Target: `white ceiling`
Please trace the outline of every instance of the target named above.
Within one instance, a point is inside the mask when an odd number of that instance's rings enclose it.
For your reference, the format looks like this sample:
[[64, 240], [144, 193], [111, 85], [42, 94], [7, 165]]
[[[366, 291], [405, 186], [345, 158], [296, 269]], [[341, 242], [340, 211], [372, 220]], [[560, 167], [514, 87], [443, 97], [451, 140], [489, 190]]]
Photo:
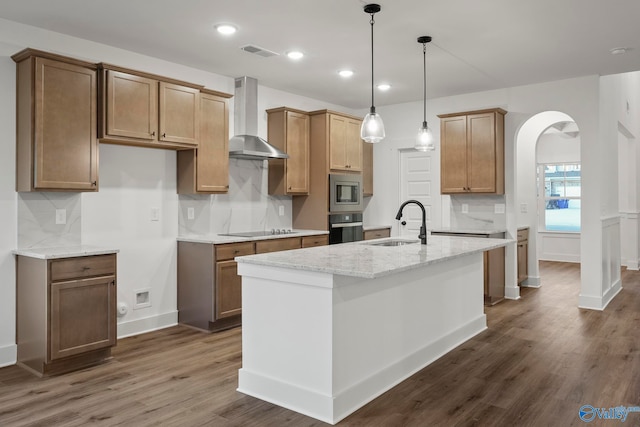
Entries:
[[[370, 104], [370, 18], [363, 10], [366, 0], [119, 0], [99, 1], [77, 0], [0, 0], [0, 17], [183, 64], [231, 77], [246, 76], [256, 77], [262, 85], [353, 108], [367, 108]], [[427, 46], [428, 97], [432, 98], [588, 75], [601, 75], [640, 70], [640, 0], [382, 0], [382, 11], [375, 15], [375, 83], [388, 82], [393, 86], [387, 93], [376, 92], [376, 106], [422, 100], [422, 45], [415, 40], [420, 35], [431, 35], [434, 41]], [[253, 44], [283, 55], [265, 58], [244, 52], [238, 48], [247, 44]], [[232, 37], [223, 37], [214, 32], [213, 25], [222, 22], [235, 23], [240, 30]], [[283, 54], [294, 48], [305, 52], [307, 57], [295, 63]], [[352, 68], [356, 74], [350, 79], [342, 79], [336, 74], [340, 68]], [[623, 55], [610, 55], [609, 49], [626, 46], [631, 50]]]

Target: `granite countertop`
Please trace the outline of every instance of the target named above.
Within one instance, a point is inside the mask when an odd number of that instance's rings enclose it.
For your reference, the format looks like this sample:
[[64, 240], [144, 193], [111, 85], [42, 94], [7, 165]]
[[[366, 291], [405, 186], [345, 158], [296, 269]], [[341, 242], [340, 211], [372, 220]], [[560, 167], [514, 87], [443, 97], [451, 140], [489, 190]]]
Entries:
[[86, 245], [79, 245], [75, 246], [42, 248], [36, 248], [16, 249], [12, 251], [13, 254], [28, 257], [42, 259], [53, 259], [77, 257], [85, 256], [100, 255], [118, 253], [119, 249], [101, 247]]
[[435, 232], [448, 233], [471, 234], [479, 234], [488, 235], [496, 233], [506, 233], [507, 231], [506, 227], [498, 228], [476, 228], [454, 227], [443, 227], [443, 228], [429, 230], [431, 233]]
[[326, 235], [330, 232], [321, 230], [306, 230], [294, 229], [292, 233], [282, 234], [277, 234], [262, 236], [246, 237], [219, 235], [221, 234], [201, 235], [190, 235], [178, 236], [177, 241], [183, 242], [214, 244], [236, 243], [259, 240], [279, 239], [280, 238], [299, 237], [321, 235]]
[[390, 225], [364, 225], [363, 227], [363, 231], [377, 230], [378, 229], [392, 228], [392, 226]]
[[440, 236], [429, 236], [426, 248], [415, 239], [416, 243], [399, 246], [374, 246], [370, 243], [378, 243], [390, 240], [410, 240], [404, 239], [388, 238], [286, 251], [236, 257], [237, 262], [340, 275], [367, 278], [376, 278], [407, 270], [418, 268], [474, 253], [482, 252], [515, 243], [513, 239], [486, 239]]

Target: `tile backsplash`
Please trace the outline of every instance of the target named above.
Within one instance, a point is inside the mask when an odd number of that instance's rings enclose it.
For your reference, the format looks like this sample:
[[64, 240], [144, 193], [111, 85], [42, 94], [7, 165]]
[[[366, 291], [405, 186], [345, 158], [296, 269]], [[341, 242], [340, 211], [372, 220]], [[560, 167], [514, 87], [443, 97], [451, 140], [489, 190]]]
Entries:
[[[212, 195], [179, 195], [179, 235], [202, 235], [244, 231], [269, 230], [273, 228], [286, 229], [291, 228], [292, 221], [291, 212], [291, 197], [285, 196], [280, 197], [268, 195], [268, 169], [267, 161], [261, 161], [237, 159], [230, 159], [229, 168], [229, 190], [228, 194]], [[281, 205], [285, 214], [280, 217], [279, 212]], [[188, 217], [190, 208], [193, 213], [193, 218]]]
[[[22, 249], [39, 247], [72, 246], [81, 244], [81, 194], [75, 193], [32, 192], [34, 193], [19, 193], [18, 198], [18, 248]], [[56, 210], [65, 210], [66, 224], [56, 224]]]
[[496, 205], [505, 205], [505, 195], [455, 195], [450, 197], [450, 208], [451, 228], [464, 228], [473, 229], [496, 228], [506, 228], [506, 215], [503, 213], [496, 213], [495, 210]]

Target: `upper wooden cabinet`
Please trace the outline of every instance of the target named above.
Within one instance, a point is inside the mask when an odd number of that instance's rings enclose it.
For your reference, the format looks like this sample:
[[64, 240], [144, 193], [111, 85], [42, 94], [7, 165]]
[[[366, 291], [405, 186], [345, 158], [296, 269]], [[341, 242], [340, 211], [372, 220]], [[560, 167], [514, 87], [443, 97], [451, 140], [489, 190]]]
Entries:
[[25, 49], [12, 57], [17, 64], [17, 157], [16, 191], [52, 191], [61, 190], [84, 191], [97, 191], [97, 168], [98, 150], [96, 137], [97, 77], [95, 65], [56, 55], [30, 49]]
[[360, 131], [362, 120], [347, 116], [329, 113], [329, 138], [330, 160], [330, 170], [362, 171], [362, 141], [360, 138]]
[[101, 142], [150, 147], [177, 149], [186, 149], [198, 146], [200, 127], [200, 86], [171, 80], [109, 65], [101, 64], [101, 117], [99, 135]]
[[228, 100], [232, 95], [214, 91], [202, 90], [200, 96], [200, 138], [198, 148], [194, 150], [182, 150], [177, 153], [177, 192], [183, 194], [206, 193], [228, 193], [229, 185], [228, 165], [229, 161], [228, 148], [229, 132], [228, 128], [229, 118]]
[[309, 193], [309, 142], [310, 122], [309, 115], [303, 111], [282, 107], [268, 110], [268, 142], [288, 154], [289, 159], [274, 159], [269, 161], [268, 176], [268, 190], [270, 195], [304, 195]]
[[440, 115], [441, 121], [441, 194], [472, 193], [504, 194], [504, 120], [505, 110], [498, 108], [492, 109], [459, 113]]
[[363, 196], [373, 196], [373, 144], [362, 141], [363, 151], [363, 163], [362, 167], [363, 183]]

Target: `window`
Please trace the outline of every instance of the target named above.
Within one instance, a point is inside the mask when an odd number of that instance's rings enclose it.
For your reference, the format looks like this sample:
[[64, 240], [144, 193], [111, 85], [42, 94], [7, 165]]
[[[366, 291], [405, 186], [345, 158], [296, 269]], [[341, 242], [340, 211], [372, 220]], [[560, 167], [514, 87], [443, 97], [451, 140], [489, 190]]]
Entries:
[[544, 215], [539, 215], [541, 229], [547, 231], [574, 232], [580, 232], [581, 163], [558, 163], [554, 164], [538, 164], [538, 190], [539, 212], [544, 212]]

